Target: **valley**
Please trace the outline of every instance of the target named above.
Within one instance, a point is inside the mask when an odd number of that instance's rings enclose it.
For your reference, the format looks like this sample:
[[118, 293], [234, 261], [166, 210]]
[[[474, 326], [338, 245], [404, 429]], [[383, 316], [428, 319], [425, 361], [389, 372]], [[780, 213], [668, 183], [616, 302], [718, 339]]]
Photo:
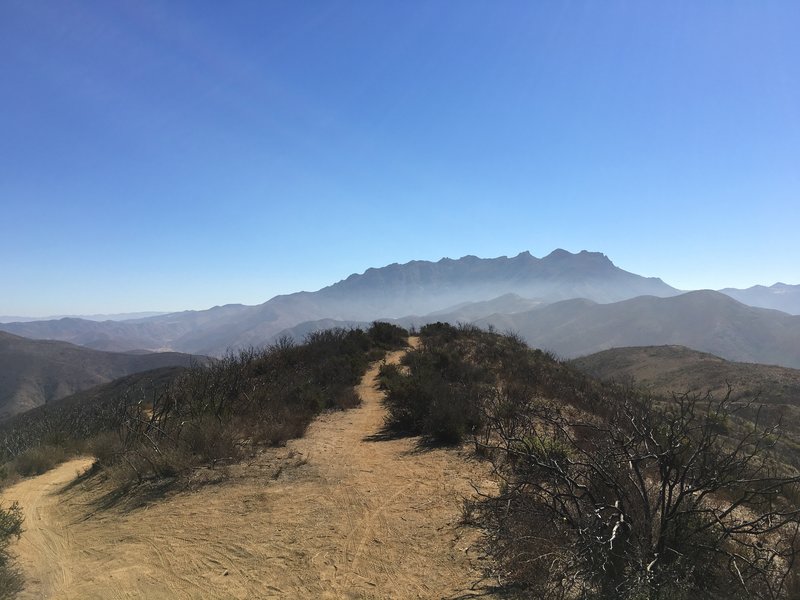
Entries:
[[208, 358], [173, 352], [160, 352], [117, 353], [101, 351], [55, 340], [32, 340], [0, 331], [0, 420], [61, 399], [87, 389], [134, 373], [168, 367], [188, 367], [193, 364], [203, 364]]

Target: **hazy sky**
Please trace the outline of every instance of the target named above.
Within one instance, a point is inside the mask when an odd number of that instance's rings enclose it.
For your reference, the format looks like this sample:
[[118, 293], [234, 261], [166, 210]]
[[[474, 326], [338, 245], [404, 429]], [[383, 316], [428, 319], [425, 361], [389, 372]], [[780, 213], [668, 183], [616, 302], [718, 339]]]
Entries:
[[800, 2], [655, 2], [467, 1], [237, 2], [1, 0], [0, 21], [0, 314], [33, 315], [203, 308], [226, 303], [259, 303], [278, 293], [317, 289], [371, 266], [441, 257], [514, 255], [525, 249], [540, 257], [557, 247], [603, 251], [620, 267], [687, 289], [800, 281]]

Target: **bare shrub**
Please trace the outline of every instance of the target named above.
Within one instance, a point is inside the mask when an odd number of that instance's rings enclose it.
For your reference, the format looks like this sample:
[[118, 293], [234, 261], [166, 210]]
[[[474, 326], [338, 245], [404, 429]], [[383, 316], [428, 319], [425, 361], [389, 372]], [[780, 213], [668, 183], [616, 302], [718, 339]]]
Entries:
[[488, 549], [497, 561], [499, 578], [507, 588], [519, 590], [524, 598], [653, 600], [694, 599], [787, 599], [796, 597], [800, 579], [794, 565], [799, 545], [800, 477], [781, 450], [780, 422], [768, 421], [758, 404], [731, 403], [730, 396], [717, 400], [709, 395], [653, 399], [633, 388], [594, 381], [547, 352], [529, 349], [517, 336], [503, 336], [470, 327], [436, 323], [420, 329], [421, 349], [407, 354], [403, 369], [387, 366], [381, 370], [381, 382], [388, 390], [389, 425], [418, 434], [456, 441], [469, 431], [478, 454], [491, 460], [502, 482], [499, 495], [466, 504], [463, 518], [485, 529]]
[[789, 598], [786, 583], [795, 559], [800, 509], [785, 496], [800, 480], [770, 454], [777, 440], [777, 428], [755, 422], [731, 439], [719, 423], [732, 421], [738, 410], [727, 398], [717, 401], [708, 396], [681, 396], [665, 406], [655, 405], [647, 399], [626, 394], [615, 400], [608, 422], [548, 403], [519, 413], [510, 419], [490, 412], [485, 416], [492, 431], [487, 446], [504, 483], [500, 496], [486, 499], [480, 506], [494, 552], [502, 564], [506, 578], [544, 598], [613, 598], [632, 599], [715, 598]]
[[121, 441], [117, 432], [111, 431], [105, 431], [94, 436], [87, 441], [86, 448], [89, 453], [103, 466], [109, 466], [117, 460], [122, 450], [122, 446]]
[[182, 445], [201, 462], [215, 463], [222, 460], [231, 461], [237, 460], [242, 453], [242, 447], [239, 443], [239, 428], [232, 423], [225, 423], [213, 418], [206, 418], [188, 424], [182, 431]]

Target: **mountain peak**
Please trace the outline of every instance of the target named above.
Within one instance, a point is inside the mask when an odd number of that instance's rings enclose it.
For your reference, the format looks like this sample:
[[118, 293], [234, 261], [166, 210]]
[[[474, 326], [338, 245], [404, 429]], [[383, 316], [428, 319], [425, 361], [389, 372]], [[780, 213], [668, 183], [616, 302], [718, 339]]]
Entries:
[[557, 248], [543, 258], [544, 259], [559, 259], [571, 257], [575, 255], [568, 251], [561, 248]]
[[590, 260], [597, 262], [604, 262], [609, 264], [613, 264], [605, 254], [598, 252], [594, 252], [583, 250], [577, 253], [573, 253], [561, 248], [557, 248], [541, 260], [567, 260], [571, 259]]

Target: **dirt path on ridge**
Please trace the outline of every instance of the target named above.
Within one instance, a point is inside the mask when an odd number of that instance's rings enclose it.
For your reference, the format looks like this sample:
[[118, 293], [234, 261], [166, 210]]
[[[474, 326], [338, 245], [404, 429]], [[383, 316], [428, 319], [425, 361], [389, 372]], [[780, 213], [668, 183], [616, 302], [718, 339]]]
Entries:
[[[26, 512], [23, 539], [13, 546], [28, 581], [21, 598], [95, 599], [364, 598], [463, 598], [486, 593], [470, 587], [480, 579], [479, 553], [475, 545], [477, 532], [458, 526], [463, 497], [472, 495], [471, 480], [491, 489], [487, 466], [467, 460], [454, 450], [417, 451], [415, 439], [376, 440], [386, 414], [375, 381], [379, 364], [372, 366], [357, 389], [364, 403], [357, 409], [323, 415], [312, 424], [305, 437], [251, 462], [233, 468], [224, 482], [177, 494], [134, 510], [115, 508], [94, 512], [90, 508], [100, 492], [80, 485], [60, 491], [90, 459], [73, 460], [40, 477], [23, 481], [2, 493], [3, 502], [18, 500]], [[403, 351], [389, 354], [388, 362], [398, 362]]]
[[27, 588], [39, 589], [39, 595], [34, 597], [55, 597], [56, 592], [70, 584], [72, 574], [68, 564], [62, 561], [62, 554], [67, 552], [72, 544], [71, 529], [68, 523], [69, 517], [62, 511], [64, 507], [58, 503], [53, 495], [91, 466], [93, 458], [81, 458], [65, 463], [42, 475], [21, 482], [3, 493], [3, 503], [17, 501], [23, 507], [25, 516], [23, 536], [14, 548], [14, 553], [18, 555], [25, 574]]

